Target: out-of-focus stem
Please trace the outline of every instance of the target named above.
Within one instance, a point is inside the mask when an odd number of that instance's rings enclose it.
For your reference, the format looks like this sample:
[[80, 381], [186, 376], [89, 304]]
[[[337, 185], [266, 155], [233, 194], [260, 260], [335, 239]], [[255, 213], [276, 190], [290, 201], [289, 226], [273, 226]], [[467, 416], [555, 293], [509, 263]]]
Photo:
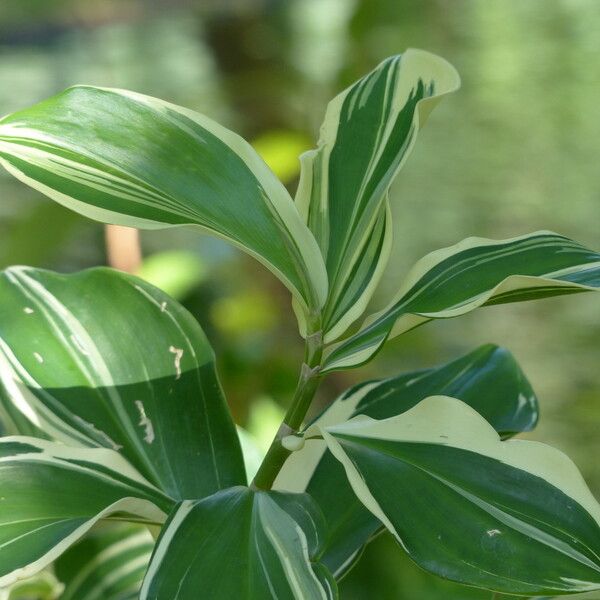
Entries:
[[141, 264], [142, 256], [139, 235], [139, 231], [133, 228], [115, 225], [106, 225], [105, 230], [105, 236], [107, 259], [108, 264], [112, 267], [119, 270], [130, 273], [136, 272]]

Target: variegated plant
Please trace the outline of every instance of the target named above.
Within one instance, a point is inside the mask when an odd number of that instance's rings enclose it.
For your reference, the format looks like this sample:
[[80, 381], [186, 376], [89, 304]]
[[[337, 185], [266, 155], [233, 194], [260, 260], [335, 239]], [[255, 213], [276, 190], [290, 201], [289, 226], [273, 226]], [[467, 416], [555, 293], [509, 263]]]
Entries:
[[0, 439], [0, 586], [7, 592], [32, 576], [41, 583], [54, 576], [65, 600], [182, 599], [336, 599], [336, 582], [349, 570], [373, 535], [387, 528], [416, 563], [435, 575], [493, 591], [523, 596], [560, 595], [600, 589], [600, 508], [570, 459], [544, 444], [507, 439], [536, 425], [539, 405], [530, 385], [509, 351], [487, 344], [448, 364], [358, 386], [336, 399], [312, 424], [303, 422], [320, 382], [327, 372], [359, 366], [372, 358], [388, 339], [434, 319], [459, 316], [480, 306], [583, 292], [600, 287], [600, 255], [560, 235], [545, 231], [502, 241], [472, 238], [426, 256], [412, 268], [391, 304], [375, 314], [364, 316], [390, 257], [392, 224], [387, 193], [434, 105], [460, 85], [456, 72], [446, 61], [423, 51], [413, 50], [388, 59], [329, 103], [317, 148], [302, 157], [302, 173], [295, 202], [247, 142], [202, 115], [155, 99], [122, 90], [76, 87], [0, 121], [0, 162], [20, 180], [67, 207], [99, 221], [145, 228], [193, 225], [232, 242], [262, 262], [289, 288], [307, 352], [290, 408], [252, 483], [247, 481], [240, 444], [221, 389], [210, 344], [195, 319], [172, 298], [138, 278], [101, 267], [68, 276], [26, 267], [12, 267], [0, 274], [0, 370], [2, 423], [8, 436]]

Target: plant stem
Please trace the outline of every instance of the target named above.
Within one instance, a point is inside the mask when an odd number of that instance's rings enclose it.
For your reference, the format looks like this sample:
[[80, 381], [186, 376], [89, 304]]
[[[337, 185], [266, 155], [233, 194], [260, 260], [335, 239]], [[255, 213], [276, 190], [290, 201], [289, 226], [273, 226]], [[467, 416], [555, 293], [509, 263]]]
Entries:
[[286, 460], [292, 452], [282, 445], [282, 439], [287, 436], [296, 434], [299, 430], [309, 409], [315, 394], [321, 381], [320, 366], [323, 350], [322, 331], [317, 332], [307, 336], [306, 341], [305, 359], [302, 365], [299, 379], [292, 402], [276, 435], [251, 485], [260, 489], [269, 490]]
[[142, 255], [138, 230], [133, 228], [123, 226], [111, 225], [105, 225], [105, 238], [107, 257], [109, 265], [114, 268], [125, 272], [132, 273], [137, 272], [142, 260]]

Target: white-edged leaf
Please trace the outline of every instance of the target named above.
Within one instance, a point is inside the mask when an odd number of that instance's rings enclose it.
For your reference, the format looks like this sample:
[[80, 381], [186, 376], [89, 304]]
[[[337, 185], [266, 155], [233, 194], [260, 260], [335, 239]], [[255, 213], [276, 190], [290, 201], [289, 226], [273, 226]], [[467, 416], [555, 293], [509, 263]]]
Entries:
[[64, 583], [65, 587], [59, 600], [138, 600], [141, 586], [155, 543], [153, 537], [145, 526], [130, 524], [105, 523], [91, 531], [87, 536], [64, 553], [55, 564], [55, 571], [58, 578]]
[[163, 530], [152, 558], [139, 600], [161, 600], [165, 599], [194, 600], [200, 597], [215, 600], [230, 600], [234, 598], [249, 600], [327, 600], [337, 598], [335, 582], [322, 564], [311, 561], [317, 558], [322, 538], [322, 517], [308, 496], [259, 491], [241, 487], [235, 487], [215, 494], [198, 502], [184, 502], [175, 510]]
[[419, 131], [433, 108], [442, 96], [456, 90], [460, 83], [458, 75], [451, 65], [439, 57], [421, 50], [410, 49], [401, 55], [390, 57], [331, 101], [328, 105], [317, 148], [302, 155], [301, 179], [295, 201], [318, 242], [325, 261], [330, 282], [330, 293], [324, 316], [325, 341], [335, 340], [363, 313], [382, 274], [390, 254], [392, 227], [387, 195], [389, 187], [410, 153]]
[[504, 438], [533, 428], [537, 422], [539, 411], [537, 399], [527, 378], [510, 352], [493, 344], [487, 344], [453, 361], [436, 367], [408, 373], [378, 381], [367, 382], [350, 389], [328, 407], [311, 425], [306, 433], [307, 441], [302, 449], [290, 455], [275, 481], [275, 489], [292, 492], [307, 492], [319, 505], [328, 525], [327, 534], [322, 560], [338, 578], [350, 567], [362, 548], [382, 527], [380, 521], [368, 511], [356, 497], [347, 482], [343, 468], [327, 449], [325, 441], [312, 436], [321, 427], [340, 424], [358, 415], [381, 419], [392, 417], [409, 410], [428, 396], [441, 394], [456, 397], [477, 410], [494, 428]]
[[277, 275], [292, 292], [306, 312], [320, 308], [327, 294], [327, 277], [317, 244], [300, 217], [289, 194], [249, 144], [237, 135], [199, 113], [153, 98], [124, 90], [76, 86], [25, 110], [7, 116], [0, 120], [0, 162], [17, 178], [58, 202], [90, 218], [104, 222], [150, 229], [179, 225], [196, 225], [213, 234], [228, 240], [257, 258]]
[[216, 374], [213, 351], [197, 321], [179, 304], [161, 291], [135, 277], [105, 268], [98, 268], [68, 275], [22, 267], [14, 267], [0, 273], [0, 395], [4, 409], [55, 439], [71, 445], [108, 447], [119, 451], [151, 481], [175, 499], [200, 498], [225, 487], [245, 483], [244, 467], [237, 435]]
[[0, 600], [60, 600], [64, 587], [58, 580], [50, 569], [47, 569], [38, 573], [32, 577], [25, 580], [19, 581], [8, 587], [0, 589]]
[[0, 438], [0, 587], [11, 585], [21, 579], [25, 579], [44, 569], [103, 518], [130, 519], [152, 524], [164, 522], [175, 503], [141, 475], [119, 453], [109, 449], [70, 448], [59, 443], [15, 436]]
[[394, 535], [400, 544], [421, 567], [447, 579], [505, 593], [532, 595], [573, 593], [600, 589], [600, 506], [590, 492], [575, 465], [562, 453], [542, 443], [518, 440], [501, 441], [490, 424], [466, 403], [444, 396], [432, 396], [400, 416], [378, 421], [365, 416], [358, 416], [343, 424], [324, 428], [322, 432], [330, 450], [344, 467], [349, 481], [357, 497]]
[[569, 239], [551, 232], [542, 231], [506, 240], [493, 240], [482, 238], [468, 238], [456, 245], [431, 253], [419, 261], [408, 274], [395, 298], [385, 309], [366, 319], [358, 332], [328, 349], [323, 372], [355, 367], [371, 359], [389, 337], [397, 336], [433, 319], [460, 316], [481, 306], [529, 300], [595, 290], [600, 287], [600, 254], [588, 249]]

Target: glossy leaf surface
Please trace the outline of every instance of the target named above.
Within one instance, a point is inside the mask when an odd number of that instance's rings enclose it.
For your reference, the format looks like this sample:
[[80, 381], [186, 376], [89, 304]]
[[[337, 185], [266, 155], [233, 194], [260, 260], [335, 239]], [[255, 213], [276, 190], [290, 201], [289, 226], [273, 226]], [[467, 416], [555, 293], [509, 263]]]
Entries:
[[390, 57], [331, 101], [327, 109], [317, 148], [302, 156], [302, 173], [296, 200], [300, 210], [319, 243], [326, 264], [330, 282], [330, 294], [324, 317], [326, 340], [335, 340], [363, 312], [383, 272], [390, 254], [392, 227], [387, 196], [389, 187], [411, 151], [420, 128], [441, 96], [458, 89], [459, 76], [451, 65], [435, 55], [420, 50], [408, 49], [404, 54]]
[[109, 517], [131, 518], [154, 524], [163, 523], [175, 503], [147, 481], [116, 452], [108, 449], [69, 448], [61, 444], [24, 437], [8, 437], [0, 439], [0, 479], [2, 486], [0, 505], [0, 586], [9, 586], [42, 570], [93, 527], [101, 519]]
[[329, 349], [325, 364], [325, 371], [329, 371], [357, 366], [369, 360], [381, 347], [388, 338], [399, 335], [432, 319], [455, 317], [469, 312], [481, 306], [529, 300], [594, 290], [600, 287], [600, 254], [584, 247], [569, 239], [550, 232], [537, 232], [532, 234], [506, 240], [492, 240], [481, 238], [469, 238], [454, 246], [431, 253], [418, 262], [409, 273], [396, 297], [387, 308], [367, 319], [358, 333]]
[[5, 117], [0, 122], [0, 162], [20, 180], [60, 203], [88, 217], [104, 222], [153, 229], [176, 225], [198, 225], [207, 231], [232, 242], [260, 260], [282, 280], [302, 306], [316, 308], [324, 301], [327, 290], [326, 273], [316, 242], [302, 221], [289, 194], [248, 143], [235, 134], [200, 114], [151, 97], [123, 90], [77, 86], [32, 107]]
[[[370, 382], [357, 386], [344, 394], [318, 417], [307, 433], [307, 438], [319, 427], [339, 424], [358, 415], [365, 415], [378, 419], [390, 418], [410, 409], [430, 395], [450, 395], [464, 401], [484, 416], [503, 438], [515, 433], [532, 429], [537, 422], [539, 411], [538, 402], [529, 382], [510, 352], [489, 343], [452, 362], [433, 368], [403, 374], [385, 380]], [[291, 455], [276, 481], [276, 488], [296, 492], [307, 491], [320, 506], [328, 525], [328, 534], [322, 561], [337, 575], [349, 568], [362, 547], [382, 528], [381, 522], [362, 505], [347, 482], [344, 470], [337, 460], [327, 451], [325, 441], [318, 439], [308, 439], [303, 449]]]
[[139, 279], [110, 269], [99, 268], [68, 275], [16, 266], [0, 274], [0, 378], [3, 384], [3, 405], [55, 439], [72, 445], [103, 446], [119, 451], [152, 482], [175, 499], [200, 498], [225, 487], [245, 482], [244, 466], [237, 436], [216, 375], [213, 352], [197, 321], [182, 307], [164, 293]]
[[338, 597], [335, 583], [325, 568], [317, 562], [312, 562], [318, 555], [322, 534], [321, 515], [307, 496], [254, 491], [244, 487], [235, 487], [221, 492], [197, 502], [183, 502], [174, 513], [160, 536], [139, 600], [163, 600], [175, 598], [182, 600], [194, 600], [199, 597], [223, 600], [242, 598], [249, 600], [326, 600]]
[[421, 567], [447, 579], [506, 593], [532, 595], [573, 593], [600, 589], [600, 506], [592, 495], [574, 464], [561, 452], [541, 443], [518, 440], [502, 441], [487, 421], [462, 401], [434, 395], [402, 415], [379, 421], [361, 415], [344, 424], [322, 429], [330, 450], [343, 465], [354, 492], [363, 503], [394, 535], [400, 544]]

